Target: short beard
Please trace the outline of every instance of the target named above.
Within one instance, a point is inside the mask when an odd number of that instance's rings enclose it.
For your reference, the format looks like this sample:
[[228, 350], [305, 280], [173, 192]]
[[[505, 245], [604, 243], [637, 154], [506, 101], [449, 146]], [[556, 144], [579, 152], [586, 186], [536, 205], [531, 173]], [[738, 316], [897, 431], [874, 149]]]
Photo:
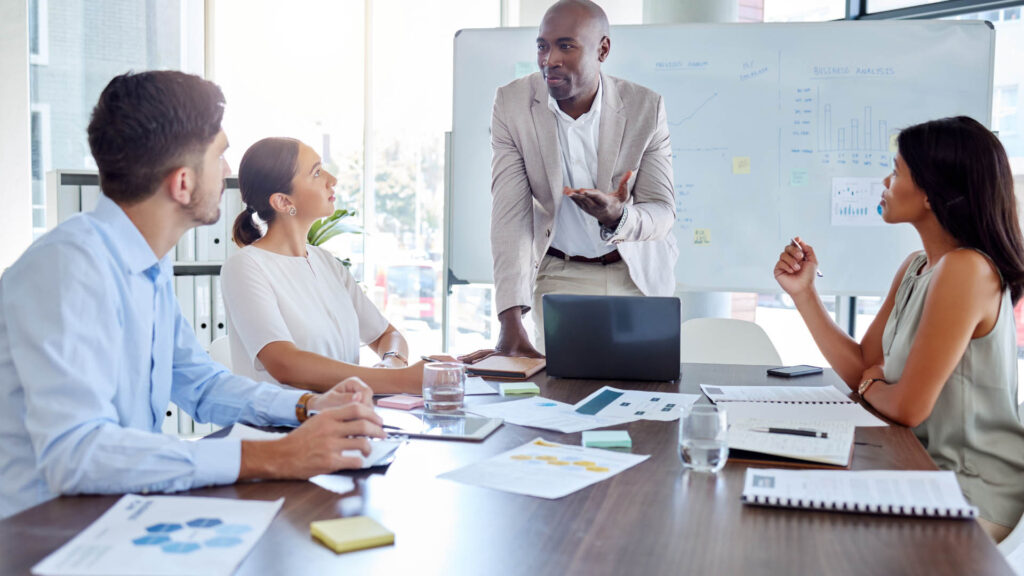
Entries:
[[[218, 203], [213, 206], [213, 210], [208, 213], [204, 213], [200, 212], [200, 202], [205, 198], [206, 194], [203, 194], [201, 189], [197, 186], [195, 195], [193, 194], [186, 209], [188, 214], [197, 226], [212, 225], [219, 221], [221, 215], [219, 199], [226, 188], [226, 181], [222, 179], [220, 192], [218, 195]], [[197, 183], [202, 181], [202, 169], [201, 165], [196, 171], [197, 177]]]

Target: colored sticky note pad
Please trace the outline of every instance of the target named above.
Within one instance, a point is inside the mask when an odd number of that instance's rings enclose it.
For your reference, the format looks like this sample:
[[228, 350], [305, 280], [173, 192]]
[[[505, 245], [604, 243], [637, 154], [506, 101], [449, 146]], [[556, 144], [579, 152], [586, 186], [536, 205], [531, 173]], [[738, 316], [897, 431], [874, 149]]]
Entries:
[[809, 179], [809, 175], [808, 171], [804, 170], [792, 170], [790, 177], [790, 186], [804, 186], [808, 184]]
[[[614, 430], [612, 431], [584, 431], [582, 434], [582, 445], [585, 447], [608, 448], [632, 448], [632, 443], [628, 432], [623, 430]], [[594, 463], [587, 463], [592, 465]]]
[[418, 397], [402, 395], [401, 395], [382, 398], [376, 402], [378, 406], [405, 410], [409, 410], [424, 406], [424, 401], [422, 397]]
[[312, 522], [310, 526], [312, 535], [334, 551], [339, 553], [387, 545], [394, 544], [394, 533], [388, 530], [373, 519], [365, 516], [352, 517]]
[[499, 384], [499, 392], [501, 396], [526, 395], [536, 395], [540, 393], [539, 387], [534, 382], [508, 382]]
[[742, 175], [750, 174], [751, 168], [751, 161], [750, 157], [734, 157], [732, 160], [732, 166], [733, 174]]

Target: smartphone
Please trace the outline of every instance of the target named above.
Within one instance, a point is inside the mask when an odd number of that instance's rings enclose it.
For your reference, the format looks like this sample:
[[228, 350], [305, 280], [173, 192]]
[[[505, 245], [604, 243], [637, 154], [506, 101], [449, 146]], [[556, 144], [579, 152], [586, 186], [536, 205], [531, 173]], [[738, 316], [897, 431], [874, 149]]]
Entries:
[[817, 374], [819, 374], [823, 372], [822, 368], [808, 365], [798, 365], [794, 366], [787, 366], [768, 369], [767, 374], [771, 376], [784, 377], [796, 377]]

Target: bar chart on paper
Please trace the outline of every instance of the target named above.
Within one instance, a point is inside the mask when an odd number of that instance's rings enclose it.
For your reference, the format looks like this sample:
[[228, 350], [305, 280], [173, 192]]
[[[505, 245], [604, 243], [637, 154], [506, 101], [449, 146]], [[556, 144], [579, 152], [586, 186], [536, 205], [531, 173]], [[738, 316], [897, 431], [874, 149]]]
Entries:
[[872, 177], [864, 178], [838, 177], [832, 179], [831, 223], [834, 226], [876, 226], [883, 225], [879, 203], [884, 186], [880, 179]]

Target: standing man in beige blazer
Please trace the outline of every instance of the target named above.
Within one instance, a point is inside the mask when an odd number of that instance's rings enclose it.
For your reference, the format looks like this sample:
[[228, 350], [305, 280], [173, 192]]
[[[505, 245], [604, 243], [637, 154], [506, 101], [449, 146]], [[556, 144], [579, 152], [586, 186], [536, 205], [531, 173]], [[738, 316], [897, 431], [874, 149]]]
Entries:
[[[601, 8], [588, 0], [561, 0], [549, 8], [542, 21], [537, 40], [537, 55], [540, 71], [497, 89], [492, 118], [492, 193], [491, 238], [497, 306], [501, 328], [495, 351], [482, 350], [461, 358], [471, 363], [490, 355], [539, 356], [544, 347], [541, 297], [546, 293], [670, 296], [675, 289], [674, 268], [678, 253], [672, 231], [675, 215], [670, 141], [662, 96], [641, 86], [600, 73], [600, 66], [610, 53], [609, 21]], [[532, 308], [537, 329], [537, 347], [532, 346], [521, 319]]]

